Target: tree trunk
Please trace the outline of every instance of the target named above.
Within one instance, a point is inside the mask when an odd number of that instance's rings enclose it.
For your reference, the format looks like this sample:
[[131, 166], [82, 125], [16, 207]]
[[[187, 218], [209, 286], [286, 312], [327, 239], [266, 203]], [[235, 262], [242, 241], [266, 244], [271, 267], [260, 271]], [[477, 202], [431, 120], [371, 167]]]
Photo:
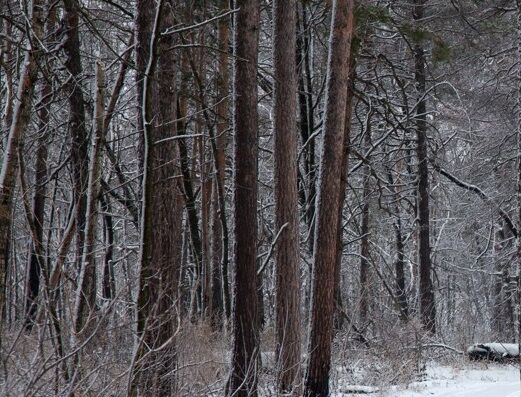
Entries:
[[105, 250], [102, 283], [102, 293], [103, 299], [109, 301], [113, 299], [116, 293], [116, 288], [113, 265], [114, 237], [114, 231], [112, 215], [110, 214], [111, 208], [109, 201], [102, 195], [100, 195], [100, 206], [103, 213], [104, 233]]
[[[517, 164], [518, 168], [517, 193], [518, 219], [519, 223], [518, 228], [521, 232], [521, 106], [521, 64], [518, 62], [521, 62], [521, 0], [516, 0], [517, 10], [517, 59], [518, 63], [517, 68], [517, 116]], [[521, 381], [521, 236], [517, 235], [517, 308], [518, 320], [517, 328], [519, 359], [519, 375]]]
[[311, 71], [310, 47], [306, 5], [306, 3], [296, 6], [302, 9], [301, 21], [296, 21], [300, 26], [300, 31], [297, 42], [297, 53], [296, 62], [299, 67], [298, 89], [299, 95], [300, 134], [303, 145], [306, 145], [304, 151], [304, 170], [305, 174], [301, 182], [301, 190], [304, 192], [302, 202], [305, 212], [305, 216], [308, 229], [308, 249], [311, 255], [313, 253], [314, 235], [315, 204], [316, 198], [316, 176], [315, 153], [315, 139], [311, 136], [314, 132], [314, 120], [313, 89]]
[[83, 253], [85, 234], [86, 209], [87, 203], [86, 193], [88, 181], [88, 136], [85, 115], [85, 106], [82, 87], [82, 67], [79, 34], [79, 5], [78, 0], [63, 0], [64, 8], [63, 18], [66, 28], [64, 34], [66, 38], [63, 46], [66, 56], [65, 65], [70, 76], [64, 86], [68, 96], [70, 109], [68, 124], [68, 128], [71, 139], [71, 158], [73, 178], [73, 199], [75, 204], [76, 228], [76, 260], [79, 275]]
[[236, 0], [235, 7], [240, 9], [235, 15], [234, 50], [234, 127], [235, 131], [234, 152], [234, 209], [235, 227], [234, 231], [235, 243], [234, 252], [235, 276], [234, 289], [233, 336], [232, 367], [227, 386], [227, 395], [236, 397], [257, 396], [257, 358], [259, 354], [259, 333], [256, 325], [258, 313], [257, 282], [257, 190], [258, 154], [257, 70], [260, 21], [260, 2], [253, 0]]
[[337, 309], [335, 317], [335, 325], [336, 329], [341, 329], [343, 325], [344, 314], [338, 312], [343, 310], [343, 301], [341, 287], [341, 273], [343, 250], [343, 211], [347, 187], [348, 167], [349, 150], [350, 144], [351, 122], [353, 108], [354, 88], [356, 61], [356, 53], [350, 53], [349, 76], [345, 112], [344, 141], [342, 155], [341, 178], [340, 195], [338, 211], [337, 228], [337, 242], [335, 264], [335, 273], [334, 277], [335, 287], [334, 297], [335, 301], [335, 305]]
[[[138, 38], [147, 37], [139, 29], [149, 30], [149, 55], [146, 68], [140, 75], [144, 76], [141, 108], [143, 112], [141, 117], [142, 125], [138, 127], [144, 135], [142, 223], [140, 260], [141, 264], [137, 309], [137, 332], [139, 339], [134, 359], [129, 395], [175, 395], [176, 348], [175, 343], [178, 316], [176, 311], [179, 268], [181, 260], [182, 216], [182, 197], [172, 176], [176, 174], [179, 159], [174, 140], [155, 142], [176, 135], [175, 126], [171, 121], [177, 119], [175, 84], [176, 79], [175, 52], [166, 50], [174, 45], [172, 35], [158, 36], [165, 26], [171, 26], [173, 19], [170, 9], [163, 9], [161, 0], [155, 7], [155, 16], [152, 21], [148, 8], [152, 5], [147, 1], [138, 1]], [[160, 18], [166, 21], [160, 25]], [[147, 43], [140, 43], [141, 48]]]
[[[210, 287], [211, 283], [210, 278], [211, 274], [210, 257], [210, 215], [212, 196], [212, 178], [210, 178], [210, 173], [212, 168], [207, 158], [207, 152], [209, 141], [204, 133], [205, 126], [204, 119], [206, 102], [205, 97], [205, 90], [199, 90], [199, 96], [202, 100], [197, 105], [198, 115], [195, 122], [195, 129], [196, 135], [202, 134], [196, 138], [196, 146], [199, 152], [199, 171], [200, 177], [199, 184], [201, 192], [201, 256], [200, 260], [201, 264], [199, 279], [200, 279], [199, 297], [200, 303], [200, 314], [201, 318], [206, 318], [210, 313], [212, 295]], [[205, 68], [207, 62], [205, 49], [202, 47], [197, 50], [197, 66], [192, 63], [197, 71], [198, 80], [202, 86], [207, 86], [206, 72]], [[203, 30], [196, 35], [194, 32], [194, 41], [205, 42], [206, 36]], [[203, 6], [202, 12], [205, 19], [206, 17], [206, 10]], [[192, 158], [196, 159], [195, 154]]]
[[[399, 187], [401, 183], [399, 176], [396, 183], [393, 177], [391, 169], [388, 169], [387, 177], [389, 185], [393, 195], [393, 200], [395, 203], [395, 220], [393, 223], [393, 227], [395, 232], [396, 246], [395, 275], [395, 294], [400, 318], [402, 322], [408, 322], [409, 311], [406, 287], [405, 266], [405, 252], [400, 203], [400, 193]], [[398, 165], [397, 175], [400, 175], [401, 171], [401, 167]]]
[[202, 250], [202, 288], [203, 294], [201, 315], [205, 317], [210, 314], [211, 300], [212, 296], [210, 287], [211, 285], [210, 275], [211, 277], [210, 254], [210, 216], [212, 197], [212, 180], [210, 177], [209, 167], [206, 158], [206, 139], [201, 139], [200, 148], [200, 166], [202, 198], [201, 207], [201, 228]]
[[96, 64], [96, 84], [93, 139], [88, 181], [85, 235], [85, 241], [78, 285], [76, 293], [74, 323], [74, 331], [77, 335], [82, 334], [81, 339], [85, 338], [88, 334], [93, 314], [95, 310], [96, 300], [96, 280], [95, 241], [98, 217], [98, 211], [97, 207], [100, 188], [101, 166], [105, 136], [104, 125], [105, 71], [104, 65], [99, 60]]
[[343, 160], [349, 69], [351, 52], [350, 44], [354, 26], [353, 16], [354, 0], [336, 0], [333, 4], [333, 11], [328, 62], [327, 86], [324, 123], [324, 129], [319, 195], [317, 206], [316, 230], [314, 250], [313, 293], [311, 316], [311, 330], [308, 348], [309, 362], [305, 382], [305, 396], [309, 397], [328, 396], [334, 309], [335, 269], [337, 254], [338, 222], [341, 191], [341, 170], [344, 165]]
[[[18, 169], [18, 152], [24, 138], [24, 134], [30, 121], [31, 109], [34, 90], [38, 72], [37, 62], [40, 55], [40, 49], [32, 47], [25, 55], [20, 77], [7, 143], [4, 153], [0, 178], [0, 322], [3, 323], [3, 315], [5, 303], [6, 291], [5, 285], [8, 265], [10, 234], [12, 219], [12, 211], [13, 197]], [[31, 15], [31, 25], [34, 42], [38, 43], [43, 36], [44, 16], [44, 0], [33, 0], [29, 8]]]
[[[435, 321], [436, 316], [433, 286], [431, 276], [432, 270], [430, 240], [429, 190], [427, 125], [426, 118], [426, 101], [425, 97], [426, 89], [425, 52], [420, 43], [415, 43], [414, 48], [415, 80], [418, 103], [415, 117], [417, 138], [418, 180], [418, 213], [419, 235], [419, 276], [420, 314], [423, 327], [432, 334], [436, 332]], [[422, 21], [424, 14], [424, 0], [415, 0], [413, 7], [413, 19], [418, 24]]]
[[276, 356], [278, 368], [278, 389], [281, 394], [288, 393], [299, 396], [300, 370], [300, 289], [298, 203], [297, 180], [297, 142], [296, 117], [297, 105], [296, 101], [297, 85], [296, 64], [293, 60], [296, 54], [296, 10], [297, 4], [295, 0], [273, 0], [274, 28], [274, 102], [275, 198], [276, 230], [286, 227], [280, 236], [276, 248], [276, 329], [277, 339]]
[[[49, 103], [43, 104], [39, 114], [39, 127], [41, 135], [38, 140], [38, 146], [36, 154], [35, 173], [35, 191], [33, 199], [32, 212], [32, 222], [34, 226], [35, 236], [35, 240], [31, 244], [31, 250], [28, 263], [26, 291], [25, 296], [25, 328], [31, 329], [35, 318], [37, 306], [37, 300], [40, 289], [40, 279], [41, 273], [44, 268], [43, 235], [43, 226], [45, 213], [47, 166], [47, 157], [48, 153], [46, 140], [48, 136], [45, 131], [49, 118]], [[50, 99], [50, 86], [45, 82], [41, 92], [41, 97]]]
[[[228, 320], [231, 315], [231, 307], [228, 276], [228, 229], [225, 214], [225, 199], [224, 195], [227, 139], [228, 135], [229, 119], [229, 64], [228, 60], [229, 36], [229, 19], [221, 18], [218, 24], [218, 40], [219, 46], [217, 87], [219, 102], [216, 107], [217, 111], [216, 139], [214, 192], [212, 224], [212, 321], [215, 327], [220, 328], [222, 324], [223, 313]], [[229, 0], [221, 0], [220, 5], [221, 10], [228, 9]]]
[[[197, 212], [196, 197], [192, 181], [192, 174], [189, 163], [190, 159], [186, 142], [186, 138], [180, 138], [178, 141], [182, 179], [182, 190], [184, 194], [184, 198], [187, 216], [187, 220], [190, 233], [192, 252], [195, 264], [195, 272], [196, 276], [194, 288], [195, 288], [195, 299], [193, 303], [200, 302], [202, 287], [202, 282], [201, 278], [202, 272], [202, 243], [199, 228], [199, 217]], [[183, 111], [181, 106], [178, 107], [179, 116], [177, 124], [178, 132], [178, 136], [186, 135], [186, 124], [183, 118], [186, 117], [186, 113]], [[195, 306], [191, 310], [191, 314], [195, 314]]]
[[[40, 290], [40, 278], [45, 266], [44, 256], [43, 235], [43, 228], [45, 213], [47, 169], [47, 162], [48, 154], [47, 141], [49, 134], [49, 128], [48, 124], [50, 117], [50, 108], [52, 100], [52, 85], [50, 79], [50, 70], [46, 70], [47, 76], [41, 83], [40, 98], [40, 107], [38, 114], [39, 136], [37, 146], [35, 165], [35, 188], [32, 206], [32, 224], [34, 225], [35, 239], [31, 245], [31, 252], [29, 257], [27, 273], [27, 280], [25, 296], [25, 325], [26, 329], [31, 329], [34, 322], [37, 309], [37, 301]], [[54, 6], [47, 17], [45, 31], [50, 43], [54, 38], [55, 23], [56, 15]]]
[[397, 219], [394, 225], [396, 240], [397, 258], [395, 262], [395, 273], [396, 285], [395, 290], [398, 301], [400, 314], [400, 318], [405, 322], [408, 320], [408, 306], [405, 282], [405, 274], [404, 269], [405, 265], [404, 252], [404, 243], [402, 233], [402, 225], [400, 216], [398, 213]]

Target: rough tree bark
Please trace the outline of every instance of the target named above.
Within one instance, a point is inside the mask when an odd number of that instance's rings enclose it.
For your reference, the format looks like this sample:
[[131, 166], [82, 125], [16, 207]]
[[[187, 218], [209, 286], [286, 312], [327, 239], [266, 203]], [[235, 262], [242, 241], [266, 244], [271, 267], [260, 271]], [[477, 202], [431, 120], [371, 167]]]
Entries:
[[337, 242], [335, 264], [335, 273], [334, 277], [335, 287], [334, 297], [335, 301], [335, 305], [337, 309], [335, 317], [335, 328], [340, 330], [343, 326], [344, 314], [339, 312], [343, 310], [343, 301], [341, 287], [341, 273], [343, 250], [343, 212], [347, 186], [349, 149], [350, 145], [351, 125], [351, 121], [353, 108], [354, 86], [356, 63], [356, 53], [350, 53], [349, 75], [345, 112], [344, 141], [342, 155], [342, 161], [340, 195], [338, 211], [337, 230]]
[[[179, 324], [176, 311], [178, 278], [181, 259], [182, 196], [173, 177], [178, 171], [179, 158], [176, 142], [172, 140], [155, 143], [159, 140], [175, 136], [176, 104], [176, 92], [174, 84], [176, 80], [175, 52], [167, 51], [174, 43], [172, 35], [163, 35], [159, 41], [160, 26], [170, 26], [173, 20], [172, 9], [164, 6], [161, 0], [156, 5], [154, 1], [155, 16], [151, 20], [148, 8], [152, 5], [147, 1], [138, 1], [138, 17], [140, 21], [137, 34], [137, 38], [150, 37], [147, 66], [140, 74], [144, 77], [141, 108], [143, 113], [140, 119], [143, 123], [139, 128], [144, 133], [143, 176], [142, 228], [140, 261], [141, 265], [137, 309], [137, 332], [139, 339], [134, 358], [129, 394], [133, 396], [142, 395], [174, 395], [176, 358], [175, 338]], [[145, 35], [139, 29], [146, 29], [150, 33]], [[160, 24], [160, 19], [164, 20], [165, 24]], [[139, 43], [143, 48], [146, 43]]]
[[68, 128], [71, 139], [71, 157], [73, 180], [73, 198], [75, 205], [76, 227], [76, 260], [79, 274], [82, 260], [85, 234], [86, 206], [87, 202], [86, 193], [88, 181], [88, 135], [85, 121], [85, 105], [82, 87], [82, 59], [80, 51], [79, 28], [79, 5], [78, 0], [63, 0], [64, 10], [63, 19], [65, 26], [65, 39], [63, 47], [66, 55], [65, 66], [70, 75], [65, 85], [65, 89], [67, 93], [69, 102], [69, 113]]
[[311, 321], [311, 330], [308, 348], [309, 361], [306, 375], [304, 395], [308, 397], [328, 396], [334, 309], [335, 265], [337, 254], [338, 221], [341, 191], [341, 170], [343, 166], [343, 149], [349, 69], [351, 49], [351, 39], [354, 27], [353, 15], [354, 0], [336, 0], [333, 4], [333, 11], [328, 62], [326, 97], [322, 154], [322, 161], [320, 169], [320, 183], [317, 207], [316, 230], [314, 251], [313, 287]]
[[[430, 241], [430, 222], [428, 156], [427, 123], [426, 118], [426, 86], [425, 51], [420, 42], [414, 44], [414, 76], [416, 87], [417, 101], [415, 121], [416, 125], [417, 141], [416, 151], [418, 162], [418, 213], [419, 235], [419, 280], [420, 314], [423, 327], [429, 332], [434, 334], [436, 330], [435, 323], [436, 316], [433, 286], [431, 276], [432, 269]], [[416, 24], [420, 24], [424, 16], [424, 6], [425, 0], [415, 0], [413, 4], [413, 18]]]
[[27, 8], [30, 12], [32, 33], [31, 48], [25, 54], [16, 96], [14, 100], [13, 114], [8, 136], [7, 144], [4, 151], [2, 167], [0, 174], [0, 321], [3, 325], [3, 314], [6, 293], [5, 286], [8, 262], [10, 233], [12, 218], [12, 206], [18, 168], [18, 155], [20, 146], [23, 142], [25, 131], [29, 125], [32, 102], [35, 85], [38, 74], [38, 60], [41, 53], [37, 46], [43, 36], [45, 0], [33, 0]]
[[234, 6], [240, 10], [235, 15], [234, 48], [234, 92], [233, 96], [235, 141], [234, 142], [234, 209], [235, 227], [234, 266], [235, 280], [233, 289], [234, 295], [232, 368], [227, 386], [227, 395], [236, 397], [257, 396], [257, 360], [259, 353], [259, 333], [256, 326], [258, 315], [257, 280], [257, 192], [258, 150], [257, 71], [260, 18], [260, 3], [256, 0], [237, 0]]
[[280, 393], [299, 394], [298, 386], [300, 382], [300, 280], [298, 245], [299, 241], [298, 234], [297, 147], [296, 113], [297, 107], [297, 81], [295, 57], [296, 53], [296, 0], [274, 0], [273, 5], [274, 27], [274, 112], [275, 201], [276, 230], [280, 230], [286, 225], [285, 229], [280, 236], [276, 248], [276, 327], [277, 339], [276, 356], [278, 368], [278, 389]]

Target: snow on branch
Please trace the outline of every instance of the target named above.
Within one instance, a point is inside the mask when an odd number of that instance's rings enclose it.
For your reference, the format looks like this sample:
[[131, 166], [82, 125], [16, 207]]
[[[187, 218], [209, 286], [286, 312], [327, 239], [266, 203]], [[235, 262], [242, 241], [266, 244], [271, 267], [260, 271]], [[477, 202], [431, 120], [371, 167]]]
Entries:
[[476, 186], [461, 180], [447, 171], [440, 167], [435, 161], [431, 160], [431, 164], [436, 171], [460, 187], [476, 194], [484, 201], [489, 204], [491, 204], [505, 222], [512, 233], [515, 237], [518, 237], [518, 231], [510, 217], [503, 209], [493, 203], [493, 200], [488, 197], [483, 190]]

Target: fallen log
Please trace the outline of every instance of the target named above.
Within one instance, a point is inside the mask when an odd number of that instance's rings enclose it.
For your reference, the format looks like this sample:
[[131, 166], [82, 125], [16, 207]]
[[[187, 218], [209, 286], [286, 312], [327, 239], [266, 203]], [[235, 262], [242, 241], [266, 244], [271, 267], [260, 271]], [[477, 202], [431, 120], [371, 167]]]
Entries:
[[470, 360], [475, 360], [502, 361], [510, 359], [519, 357], [519, 345], [512, 343], [481, 343], [470, 346], [467, 350], [467, 354]]

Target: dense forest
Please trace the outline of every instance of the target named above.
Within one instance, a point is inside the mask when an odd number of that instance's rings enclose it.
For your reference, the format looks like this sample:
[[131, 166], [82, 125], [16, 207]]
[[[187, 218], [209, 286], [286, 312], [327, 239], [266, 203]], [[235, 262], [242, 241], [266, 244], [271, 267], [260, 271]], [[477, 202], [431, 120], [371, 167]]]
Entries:
[[420, 381], [433, 361], [461, 365], [466, 347], [478, 342], [521, 343], [521, 0], [0, 0], [0, 396], [346, 396], [360, 384], [364, 393]]

